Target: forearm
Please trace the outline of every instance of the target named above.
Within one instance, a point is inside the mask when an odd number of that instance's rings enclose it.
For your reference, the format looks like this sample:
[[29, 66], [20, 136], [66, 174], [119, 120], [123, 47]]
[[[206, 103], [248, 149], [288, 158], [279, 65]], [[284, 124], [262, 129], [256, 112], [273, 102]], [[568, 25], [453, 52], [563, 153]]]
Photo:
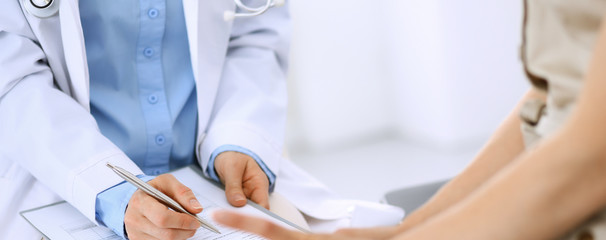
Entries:
[[[595, 183], [606, 182], [606, 177], [603, 173], [606, 168], [606, 161], [599, 161], [602, 157], [595, 151], [582, 146], [582, 141], [577, 145], [571, 143], [572, 134], [563, 134], [551, 141], [546, 142], [536, 150], [522, 156], [466, 199], [418, 228], [413, 229], [409, 235], [405, 235], [400, 239], [452, 239], [454, 235], [459, 239], [551, 239], [562, 234], [602, 207], [606, 196], [603, 186]], [[587, 153], [580, 156], [579, 152]]]
[[603, 92], [606, 88], [606, 69], [602, 67], [606, 62], [606, 24], [602, 23], [602, 28], [586, 79], [585, 85], [579, 97], [577, 106], [560, 130], [554, 133], [531, 151], [521, 156], [463, 201], [406, 235], [401, 236], [401, 239], [532, 239], [550, 239], [561, 235], [604, 207], [606, 202], [606, 192], [601, 183], [606, 181], [606, 127], [606, 110], [603, 106], [606, 96]]
[[74, 206], [92, 221], [95, 221], [95, 198], [98, 193], [122, 181], [120, 177], [114, 174], [104, 165], [109, 161], [124, 168], [136, 174], [140, 174], [141, 170], [123, 153], [100, 133], [89, 113], [68, 96], [46, 84], [43, 79], [52, 78], [49, 72], [45, 75], [37, 74], [27, 76], [0, 100], [0, 146], [8, 146], [2, 149], [4, 156], [16, 162], [57, 194]]
[[244, 21], [234, 21], [221, 78], [205, 138], [201, 145], [199, 154], [202, 167], [206, 170], [213, 152], [224, 145], [235, 145], [253, 151], [272, 173], [278, 173], [282, 154], [286, 117], [287, 97], [286, 76], [290, 38], [290, 16], [288, 10], [289, 1], [285, 1], [285, 6], [274, 9], [260, 16]]
[[409, 229], [420, 224], [462, 200], [484, 183], [498, 171], [518, 156], [524, 149], [523, 141], [520, 129], [519, 109], [526, 100], [537, 98], [544, 99], [544, 95], [534, 90], [529, 90], [523, 97], [520, 102], [508, 116], [474, 160], [463, 172], [453, 179], [446, 185], [433, 197], [425, 205], [405, 219], [401, 226], [402, 231]]
[[3, 157], [16, 162], [50, 189], [74, 206], [92, 221], [95, 221], [95, 198], [98, 193], [120, 182], [120, 178], [104, 166], [105, 162], [112, 162], [136, 173], [140, 173], [139, 168], [119, 149], [100, 133], [94, 119], [89, 112], [66, 94], [56, 89], [53, 83], [54, 76], [46, 63], [45, 55], [34, 41], [16, 33], [0, 31], [0, 72], [5, 73], [0, 78], [0, 144]]

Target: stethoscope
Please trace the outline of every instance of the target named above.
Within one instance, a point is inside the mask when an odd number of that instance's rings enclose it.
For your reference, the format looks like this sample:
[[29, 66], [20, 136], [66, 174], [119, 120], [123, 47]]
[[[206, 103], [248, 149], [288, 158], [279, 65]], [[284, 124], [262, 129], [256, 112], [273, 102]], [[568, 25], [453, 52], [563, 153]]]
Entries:
[[37, 17], [42, 18], [46, 18], [50, 17], [54, 15], [58, 12], [59, 8], [58, 0], [23, 0], [23, 4], [26, 10], [31, 14]]
[[285, 0], [266, 0], [265, 6], [257, 7], [251, 7], [247, 6], [240, 1], [242, 0], [234, 0], [237, 7], [245, 12], [238, 13], [231, 11], [224, 11], [224, 21], [231, 21], [236, 18], [253, 17], [258, 16], [264, 13], [268, 10], [273, 7], [279, 7], [284, 5]]
[[[266, 0], [266, 2], [263, 6], [259, 7], [250, 7], [246, 5], [240, 0], [234, 0], [237, 7], [244, 12], [224, 11], [224, 21], [231, 21], [236, 18], [253, 17], [258, 16], [264, 13], [271, 8], [283, 6], [286, 0]], [[59, 8], [58, 0], [22, 0], [26, 10], [31, 14], [37, 17], [42, 18], [46, 18], [50, 17], [54, 15], [58, 12]]]

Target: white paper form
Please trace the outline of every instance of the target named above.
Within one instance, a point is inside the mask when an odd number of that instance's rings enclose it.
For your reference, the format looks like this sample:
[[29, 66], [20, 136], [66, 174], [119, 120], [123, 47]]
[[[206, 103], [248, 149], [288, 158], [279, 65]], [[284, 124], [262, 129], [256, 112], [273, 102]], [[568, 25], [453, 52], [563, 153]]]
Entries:
[[[263, 211], [249, 204], [239, 208], [232, 207], [227, 201], [223, 190], [201, 177], [200, 174], [191, 168], [187, 167], [171, 173], [181, 182], [191, 188], [198, 199], [204, 208], [203, 212], [198, 216], [208, 221], [218, 228], [222, 234], [216, 234], [204, 228], [199, 228], [194, 236], [189, 239], [196, 240], [233, 239], [245, 239], [252, 240], [263, 239], [261, 237], [248, 233], [224, 227], [216, 223], [210, 218], [210, 214], [217, 209], [227, 209], [267, 219], [284, 227], [295, 229], [293, 226], [276, 216], [270, 216], [271, 213]], [[98, 226], [90, 221], [82, 214], [68, 203], [64, 202], [60, 202], [55, 204], [22, 212], [22, 216], [50, 240], [62, 239], [85, 240], [107, 240], [122, 239], [109, 229], [102, 226]]]

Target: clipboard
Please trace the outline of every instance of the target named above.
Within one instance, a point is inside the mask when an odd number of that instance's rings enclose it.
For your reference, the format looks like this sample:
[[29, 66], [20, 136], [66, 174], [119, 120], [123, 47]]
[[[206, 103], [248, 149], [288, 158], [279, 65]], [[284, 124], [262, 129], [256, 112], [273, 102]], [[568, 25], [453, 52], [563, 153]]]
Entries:
[[[70, 239], [78, 240], [82, 239], [93, 240], [117, 240], [122, 238], [109, 229], [103, 226], [99, 226], [92, 222], [67, 202], [63, 201], [20, 212], [20, 215], [49, 240]], [[225, 198], [224, 190], [223, 186], [203, 176], [201, 169], [193, 165], [169, 172], [186, 186], [190, 187], [204, 208], [203, 212], [199, 216], [214, 223], [214, 221], [209, 217], [212, 211], [219, 209], [227, 209], [246, 214], [252, 215], [266, 219], [287, 228], [307, 232], [305, 229], [271, 212], [252, 201], [248, 201], [244, 207], [238, 208], [232, 207]], [[240, 239], [244, 237], [251, 239], [263, 239], [263, 238], [237, 230], [221, 227], [225, 232], [221, 230], [222, 234], [215, 234], [203, 228], [198, 229], [195, 235], [191, 239]]]

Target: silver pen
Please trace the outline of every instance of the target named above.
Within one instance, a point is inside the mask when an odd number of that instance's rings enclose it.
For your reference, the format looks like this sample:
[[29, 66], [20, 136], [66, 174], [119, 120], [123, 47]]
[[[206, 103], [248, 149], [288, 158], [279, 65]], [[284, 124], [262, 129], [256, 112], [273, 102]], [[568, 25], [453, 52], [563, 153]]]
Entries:
[[143, 191], [148, 194], [175, 211], [186, 214], [191, 216], [201, 223], [201, 226], [216, 233], [220, 234], [220, 231], [215, 227], [205, 220], [200, 218], [196, 215], [191, 213], [186, 210], [177, 202], [171, 198], [147, 183], [138, 178], [133, 174], [129, 172], [122, 168], [113, 165], [109, 163], [105, 164], [114, 171], [118, 175], [128, 182], [132, 184]]

